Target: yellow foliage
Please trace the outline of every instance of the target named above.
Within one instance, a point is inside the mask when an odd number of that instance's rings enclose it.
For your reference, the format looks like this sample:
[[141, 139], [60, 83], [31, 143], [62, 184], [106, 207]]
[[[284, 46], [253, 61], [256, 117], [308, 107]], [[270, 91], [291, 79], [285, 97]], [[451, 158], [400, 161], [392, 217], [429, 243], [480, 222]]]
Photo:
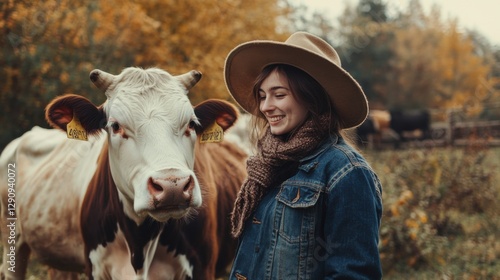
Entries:
[[399, 205], [403, 205], [407, 203], [409, 200], [413, 198], [413, 194], [410, 190], [406, 190], [404, 191], [403, 191], [399, 198], [398, 203]]
[[405, 225], [409, 228], [417, 228], [419, 227], [419, 223], [413, 219], [406, 219], [405, 221]]
[[390, 207], [391, 212], [392, 216], [397, 217], [401, 214], [400, 213], [398, 209], [398, 205], [394, 204], [393, 203]]
[[436, 159], [432, 161], [433, 170], [435, 170], [433, 181], [433, 185], [436, 187], [438, 187], [441, 181], [442, 172], [442, 168], [439, 162]]
[[43, 62], [40, 70], [42, 74], [44, 74], [48, 72], [51, 67], [51, 63], [49, 62]]
[[411, 102], [430, 107], [443, 109], [462, 108], [466, 110], [469, 115], [478, 115], [483, 109], [483, 104], [494, 98], [492, 94], [495, 83], [491, 76], [492, 62], [487, 61], [484, 57], [475, 53], [475, 46], [473, 40], [465, 35], [459, 28], [456, 20], [442, 21], [436, 12], [428, 16], [421, 12], [413, 11], [409, 8], [407, 18], [410, 23], [402, 29], [399, 25], [392, 26], [394, 34], [394, 42], [392, 46], [395, 55], [390, 61], [393, 73], [387, 76], [387, 81], [380, 81], [387, 84], [375, 87], [390, 93], [390, 100], [392, 104], [397, 105], [407, 104]]
[[413, 241], [417, 240], [417, 236], [416, 232], [411, 232], [409, 236], [411, 240], [415, 240]]
[[[177, 1], [173, 0], [144, 1], [130, 0], [82, 1], [60, 0], [17, 1], [9, 0], [2, 8], [3, 17], [0, 17], [0, 29], [8, 31], [15, 52], [20, 54], [27, 50], [31, 57], [47, 51], [41, 48], [59, 49], [74, 53], [76, 61], [69, 61], [68, 57], [56, 52], [41, 57], [39, 73], [74, 71], [74, 67], [64, 68], [70, 65], [91, 64], [93, 68], [98, 68], [115, 73], [128, 66], [151, 67], [160, 67], [176, 75], [195, 69], [203, 72], [203, 78], [190, 95], [194, 104], [209, 98], [217, 98], [230, 99], [223, 81], [223, 67], [225, 58], [229, 51], [241, 42], [256, 39], [282, 39], [290, 35], [278, 32], [277, 24], [278, 18], [284, 19], [288, 11], [285, 7], [278, 5], [279, 0], [230, 1], [208, 0], [204, 1], [190, 0]], [[51, 76], [63, 82], [68, 81], [66, 74]], [[86, 80], [88, 72], [82, 75]]]
[[419, 216], [421, 224], [422, 223], [426, 223], [428, 222], [428, 218], [426, 214], [425, 213], [421, 213], [423, 214]]
[[60, 74], [59, 79], [62, 83], [67, 83], [69, 79], [69, 74], [65, 72], [64, 72]]

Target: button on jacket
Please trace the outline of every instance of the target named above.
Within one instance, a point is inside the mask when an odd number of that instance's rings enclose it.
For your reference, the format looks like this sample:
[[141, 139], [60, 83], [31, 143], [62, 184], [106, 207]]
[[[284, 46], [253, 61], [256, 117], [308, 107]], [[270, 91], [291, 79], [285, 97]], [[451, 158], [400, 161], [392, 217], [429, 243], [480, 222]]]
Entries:
[[287, 279], [380, 279], [382, 275], [378, 248], [379, 232], [382, 209], [382, 188], [378, 178], [364, 158], [341, 138], [334, 137], [310, 156], [301, 160], [298, 173], [286, 180], [279, 186], [273, 187], [263, 198], [254, 213], [246, 222], [244, 230], [240, 238], [238, 250], [229, 279]]

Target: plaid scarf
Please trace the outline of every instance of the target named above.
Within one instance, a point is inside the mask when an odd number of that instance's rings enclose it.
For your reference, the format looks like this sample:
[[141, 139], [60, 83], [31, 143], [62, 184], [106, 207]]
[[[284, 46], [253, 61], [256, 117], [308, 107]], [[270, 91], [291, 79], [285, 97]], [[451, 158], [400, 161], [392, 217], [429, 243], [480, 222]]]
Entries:
[[315, 150], [328, 134], [330, 125], [330, 115], [320, 116], [320, 123], [315, 123], [310, 117], [289, 139], [284, 139], [280, 136], [273, 135], [268, 127], [265, 134], [258, 142], [258, 154], [250, 157], [247, 161], [247, 167], [248, 177], [244, 182], [237, 196], [231, 217], [232, 234], [235, 238], [239, 237], [243, 229], [245, 221], [249, 218], [269, 188], [276, 186], [295, 174], [298, 169], [299, 160], [303, 158]]

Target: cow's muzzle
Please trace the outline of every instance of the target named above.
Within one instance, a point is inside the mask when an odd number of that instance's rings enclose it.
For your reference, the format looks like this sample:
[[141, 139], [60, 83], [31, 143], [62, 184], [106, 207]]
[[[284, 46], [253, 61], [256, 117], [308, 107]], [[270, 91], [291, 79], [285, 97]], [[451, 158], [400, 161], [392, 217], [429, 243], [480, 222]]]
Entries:
[[165, 176], [154, 176], [149, 178], [148, 183], [148, 190], [152, 197], [152, 208], [156, 211], [175, 211], [184, 210], [190, 207], [193, 196], [193, 190], [195, 186], [195, 183], [193, 179], [190, 175], [181, 177], [170, 175]]

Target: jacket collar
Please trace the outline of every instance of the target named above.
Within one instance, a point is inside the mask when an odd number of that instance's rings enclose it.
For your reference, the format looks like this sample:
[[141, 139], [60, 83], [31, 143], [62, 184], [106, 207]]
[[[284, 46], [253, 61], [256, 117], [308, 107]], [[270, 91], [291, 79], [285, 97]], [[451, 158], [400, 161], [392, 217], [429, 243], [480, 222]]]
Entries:
[[333, 144], [337, 144], [342, 139], [336, 134], [332, 134], [329, 138], [325, 139], [313, 153], [305, 157], [299, 161], [300, 163], [299, 169], [301, 169], [307, 172], [315, 168], [319, 161], [315, 161], [311, 159], [316, 158]]

